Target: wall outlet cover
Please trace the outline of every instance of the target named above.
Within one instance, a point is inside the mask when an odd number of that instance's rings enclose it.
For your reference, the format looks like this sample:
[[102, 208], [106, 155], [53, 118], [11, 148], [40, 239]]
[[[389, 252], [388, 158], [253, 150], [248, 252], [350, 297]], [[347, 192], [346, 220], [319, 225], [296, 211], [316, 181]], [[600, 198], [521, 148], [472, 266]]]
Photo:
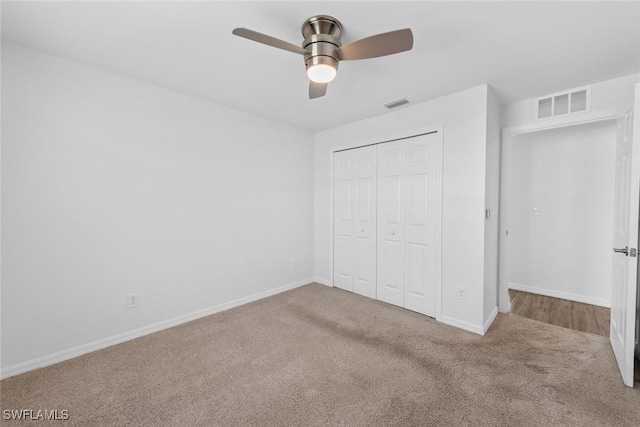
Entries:
[[135, 308], [139, 306], [139, 293], [132, 293], [128, 295], [127, 296], [127, 308], [130, 309]]

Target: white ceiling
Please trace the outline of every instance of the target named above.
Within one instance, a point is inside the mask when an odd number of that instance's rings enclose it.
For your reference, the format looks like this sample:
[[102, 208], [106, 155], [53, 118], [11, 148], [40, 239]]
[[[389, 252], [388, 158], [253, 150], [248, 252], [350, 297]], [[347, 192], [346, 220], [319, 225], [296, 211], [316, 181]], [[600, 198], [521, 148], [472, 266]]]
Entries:
[[[2, 1], [2, 39], [121, 74], [311, 131], [325, 129], [387, 112], [383, 104], [402, 97], [416, 103], [485, 83], [495, 88], [504, 104], [633, 73], [640, 72], [640, 3], [584, 2], [504, 2], [260, 2], [10, 2]], [[298, 44], [302, 42], [300, 27], [305, 19], [316, 14], [330, 14], [344, 24], [343, 44], [371, 35], [410, 26], [414, 33], [414, 49], [409, 52], [378, 59], [342, 62], [338, 74], [324, 98], [309, 101], [307, 93], [308, 82], [301, 56], [236, 37], [231, 34], [233, 27], [242, 26]]]

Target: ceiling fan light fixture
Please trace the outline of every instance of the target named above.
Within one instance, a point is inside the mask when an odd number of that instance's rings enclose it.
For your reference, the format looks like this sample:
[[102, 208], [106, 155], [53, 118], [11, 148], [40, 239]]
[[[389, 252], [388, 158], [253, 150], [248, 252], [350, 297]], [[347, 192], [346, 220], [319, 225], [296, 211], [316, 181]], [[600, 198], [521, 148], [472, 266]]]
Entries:
[[409, 28], [387, 32], [371, 36], [343, 45], [340, 39], [342, 32], [342, 25], [336, 18], [326, 15], [317, 15], [308, 19], [303, 23], [302, 32], [304, 39], [301, 47], [271, 36], [241, 27], [236, 28], [231, 32], [237, 36], [260, 43], [298, 54], [303, 55], [307, 74], [310, 80], [309, 87], [309, 99], [319, 98], [326, 94], [327, 86], [335, 77], [337, 73], [339, 62], [346, 60], [357, 60], [381, 57], [411, 50], [413, 46], [413, 34]]
[[330, 65], [326, 64], [317, 64], [307, 67], [307, 74], [310, 80], [317, 83], [327, 83], [332, 81], [335, 77], [337, 73], [336, 68]]

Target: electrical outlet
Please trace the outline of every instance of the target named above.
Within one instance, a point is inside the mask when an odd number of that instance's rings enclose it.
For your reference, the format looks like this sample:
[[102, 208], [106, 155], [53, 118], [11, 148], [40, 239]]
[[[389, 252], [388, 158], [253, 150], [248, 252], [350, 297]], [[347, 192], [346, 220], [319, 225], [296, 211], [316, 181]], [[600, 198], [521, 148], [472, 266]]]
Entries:
[[460, 287], [459, 289], [458, 287], [458, 299], [462, 300], [466, 300], [466, 288], [464, 288]]
[[292, 270], [296, 270], [298, 266], [297, 261], [292, 261], [291, 264], [291, 268]]
[[127, 296], [127, 308], [130, 309], [138, 307], [139, 303], [139, 293], [133, 293], [128, 295]]

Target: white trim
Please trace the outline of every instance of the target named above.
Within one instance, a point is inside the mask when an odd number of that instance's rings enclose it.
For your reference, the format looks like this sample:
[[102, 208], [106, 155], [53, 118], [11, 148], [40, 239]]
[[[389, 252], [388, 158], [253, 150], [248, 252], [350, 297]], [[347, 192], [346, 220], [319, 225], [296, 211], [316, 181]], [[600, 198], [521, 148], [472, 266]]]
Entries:
[[499, 252], [499, 281], [498, 290], [499, 312], [509, 312], [508, 281], [508, 240], [507, 231], [509, 227], [510, 193], [510, 179], [511, 141], [514, 136], [519, 134], [577, 125], [617, 118], [621, 111], [616, 109], [565, 116], [559, 116], [549, 119], [502, 129], [502, 152], [500, 182]]
[[555, 117], [551, 120], [546, 120], [543, 122], [535, 122], [504, 128], [503, 129], [503, 134], [508, 133], [510, 137], [519, 134], [550, 129], [583, 124], [605, 120], [615, 119], [624, 112], [624, 109], [608, 109], [588, 113], [584, 113], [578, 116], [559, 116]]
[[478, 325], [474, 324], [454, 318], [447, 315], [442, 315], [442, 319], [440, 321], [445, 324], [474, 333], [480, 335], [484, 335], [483, 325]]
[[8, 378], [23, 373], [51, 365], [83, 355], [160, 331], [188, 322], [233, 308], [311, 283], [315, 280], [309, 278], [231, 301], [163, 321], [81, 345], [6, 367], [0, 371], [0, 379]]
[[498, 306], [495, 306], [494, 308], [487, 319], [483, 325], [483, 331], [482, 335], [485, 335], [488, 330], [494, 321], [498, 314]]
[[436, 253], [436, 278], [437, 282], [435, 296], [436, 310], [435, 317], [439, 321], [442, 317], [442, 302], [443, 276], [442, 272], [443, 256], [443, 242], [442, 231], [443, 227], [444, 185], [443, 186], [444, 178], [444, 127], [441, 123], [437, 128], [437, 133], [439, 140], [438, 148], [440, 160], [438, 165], [437, 180], [437, 185], [439, 192], [439, 207], [437, 214], [436, 222], [438, 226], [436, 229], [436, 238], [439, 243]]
[[328, 279], [324, 279], [319, 277], [314, 277], [313, 280], [315, 282], [326, 286], [333, 287], [333, 286]]
[[557, 298], [603, 307], [610, 308], [611, 304], [610, 300], [602, 299], [566, 292], [526, 285], [517, 283], [509, 282], [508, 289], [511, 289], [536, 294]]
[[330, 252], [329, 257], [329, 282], [333, 287], [335, 278], [334, 273], [334, 205], [334, 151], [332, 150], [329, 155], [330, 157], [329, 161], [330, 167], [330, 174], [329, 178], [330, 182], [330, 197], [329, 204], [330, 226], [330, 231], [329, 235], [330, 239], [330, 244], [329, 248]]

